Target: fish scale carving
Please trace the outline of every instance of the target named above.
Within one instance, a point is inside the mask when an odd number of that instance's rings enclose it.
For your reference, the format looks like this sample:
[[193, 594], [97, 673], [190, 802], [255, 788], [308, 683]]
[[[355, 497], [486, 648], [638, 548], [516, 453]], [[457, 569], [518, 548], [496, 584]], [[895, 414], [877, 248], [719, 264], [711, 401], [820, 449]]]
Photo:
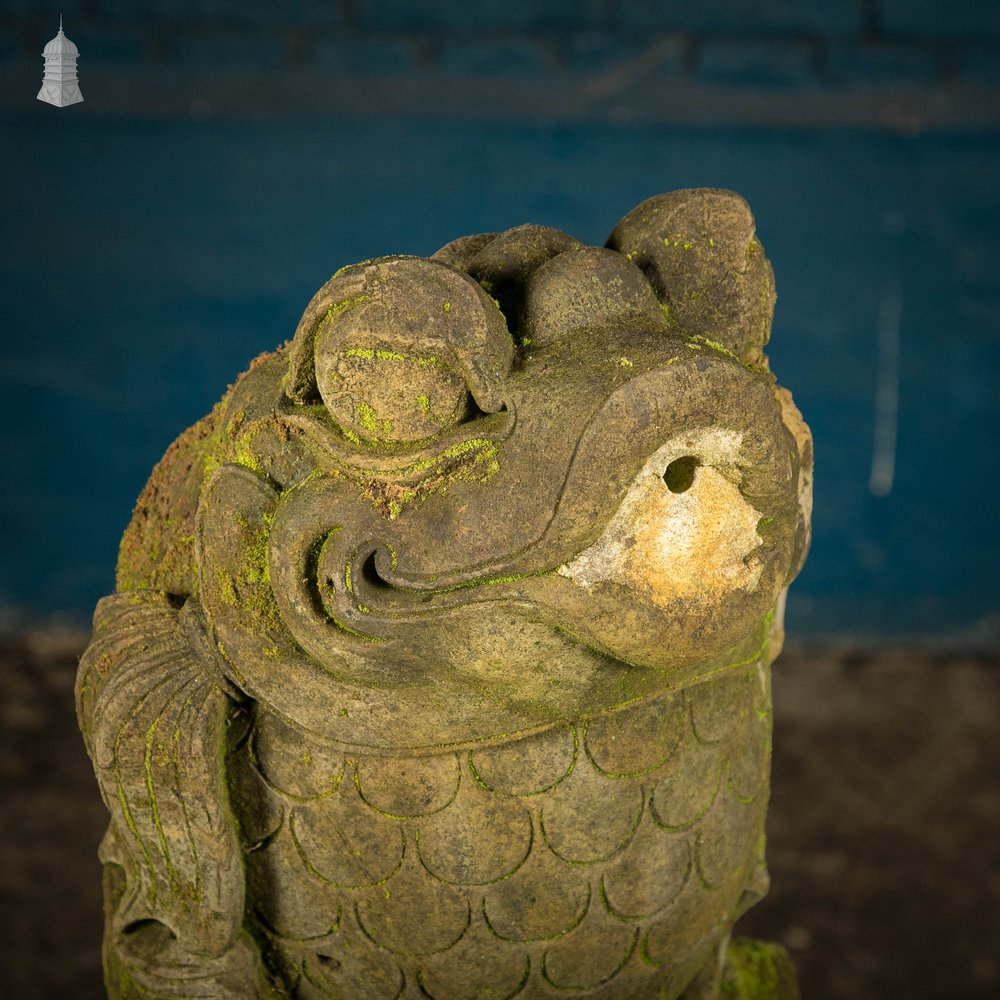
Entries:
[[700, 189], [653, 197], [627, 214], [601, 248], [540, 225], [460, 238], [429, 257], [388, 256], [342, 268], [312, 298], [291, 341], [254, 361], [211, 414], [180, 437], [153, 472], [121, 544], [116, 593], [100, 602], [76, 686], [80, 723], [111, 820], [100, 854], [105, 868], [105, 979], [113, 1000], [325, 998], [329, 1000], [500, 1000], [505, 997], [688, 1000], [795, 998], [794, 972], [777, 947], [729, 943], [734, 920], [766, 892], [763, 840], [770, 754], [770, 662], [781, 646], [783, 595], [809, 548], [811, 437], [788, 393], [775, 384], [764, 353], [774, 298], [772, 275], [746, 204], [732, 192]]
[[[393, 966], [401, 975], [387, 978], [386, 995], [398, 996], [401, 982], [415, 983], [432, 998], [596, 995], [622, 977], [653, 997], [679, 966], [697, 959], [700, 942], [655, 960], [648, 953], [648, 934], [662, 935], [688, 882], [720, 924], [735, 910], [751, 870], [761, 864], [758, 829], [767, 794], [762, 784], [751, 797], [737, 795], [723, 780], [732, 757], [741, 758], [751, 719], [759, 755], [746, 770], [765, 775], [769, 716], [757, 714], [764, 671], [757, 661], [694, 687], [579, 723], [486, 748], [418, 757], [346, 756], [325, 752], [329, 775], [316, 773], [315, 755], [284, 776], [284, 789], [261, 773], [254, 795], [242, 793], [238, 807], [249, 816], [289, 816], [288, 824], [264, 846], [246, 836], [248, 871], [266, 870], [267, 878], [251, 879], [250, 902], [267, 922], [270, 946], [291, 979], [308, 974], [304, 996], [340, 997], [370, 965], [373, 981]], [[714, 685], [742, 691], [741, 700], [726, 699], [728, 717], [714, 721], [733, 737], [705, 745], [695, 728], [698, 705], [717, 707]], [[625, 821], [607, 826], [594, 858], [567, 858], [552, 846], [573, 843], [573, 833], [594, 830], [601, 814]], [[267, 909], [273, 899], [307, 901], [281, 925]], [[281, 726], [260, 714], [237, 754], [254, 745], [256, 732]], [[297, 834], [296, 817], [312, 816], [309, 829], [329, 831], [326, 838]], [[429, 908], [448, 915], [431, 934], [423, 917]], [[310, 781], [313, 788], [337, 788], [302, 803], [299, 793]], [[679, 774], [685, 776], [679, 803], [670, 797]], [[707, 755], [711, 766], [691, 766], [690, 757]], [[700, 795], [690, 796], [690, 784], [701, 779]], [[369, 841], [380, 845], [374, 858], [364, 847]], [[350, 964], [330, 958], [350, 950]], [[261, 759], [245, 754], [260, 774]], [[577, 956], [594, 954], [589, 965]]]

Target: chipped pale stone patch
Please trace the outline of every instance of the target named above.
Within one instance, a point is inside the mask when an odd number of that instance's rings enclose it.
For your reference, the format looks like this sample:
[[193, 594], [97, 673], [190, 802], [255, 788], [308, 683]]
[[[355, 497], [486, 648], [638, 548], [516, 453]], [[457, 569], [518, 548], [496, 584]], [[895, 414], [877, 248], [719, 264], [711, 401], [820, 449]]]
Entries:
[[791, 392], [781, 386], [775, 386], [774, 392], [785, 425], [793, 435], [800, 460], [798, 491], [798, 499], [801, 516], [808, 528], [811, 524], [813, 505], [813, 484], [812, 439], [811, 433], [793, 399]]
[[[734, 589], [755, 590], [764, 567], [752, 554], [763, 544], [756, 527], [762, 515], [746, 501], [732, 479], [739, 479], [737, 461], [743, 435], [723, 429], [710, 429], [674, 438], [655, 453], [636, 476], [622, 504], [597, 541], [569, 563], [559, 567], [558, 572], [586, 589], [601, 581], [616, 582], [644, 594], [661, 607], [680, 599], [695, 597], [714, 604]], [[700, 461], [689, 489], [673, 494], [662, 478], [670, 462], [690, 454]]]

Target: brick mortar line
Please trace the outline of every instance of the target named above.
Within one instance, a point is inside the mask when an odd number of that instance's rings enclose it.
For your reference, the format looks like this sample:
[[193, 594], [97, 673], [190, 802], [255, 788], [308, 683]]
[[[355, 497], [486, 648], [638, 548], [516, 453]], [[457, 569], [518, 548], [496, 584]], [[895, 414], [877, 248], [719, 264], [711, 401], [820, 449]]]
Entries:
[[[105, 108], [87, 100], [77, 111], [88, 119], [110, 116], [188, 118], [202, 113], [221, 120], [272, 119], [279, 116], [308, 119], [353, 117], [632, 124], [663, 123], [713, 126], [723, 124], [807, 128], [824, 127], [863, 127], [904, 135], [953, 130], [1000, 130], [1000, 87], [962, 84], [860, 87], [805, 93], [796, 89], [758, 89], [677, 82], [648, 84], [619, 94], [590, 96], [579, 80], [542, 87], [533, 82], [436, 75], [334, 79], [307, 69], [263, 75], [258, 72], [209, 74], [167, 68], [140, 72], [90, 70], [89, 77], [99, 90], [114, 96]], [[0, 68], [0, 111], [41, 114], [49, 112], [21, 92], [24, 74]]]
[[[609, 41], [646, 39], [666, 35], [684, 35], [706, 40], [721, 38], [751, 42], [792, 40], [805, 38], [823, 41], [853, 41], [883, 45], [903, 44], [978, 46], [986, 44], [1000, 45], [1000, 30], [949, 34], [914, 31], [887, 31], [864, 24], [854, 31], [828, 31], [806, 25], [782, 27], [754, 26], [706, 30], [680, 24], [648, 27], [620, 26], [609, 28], [598, 23], [585, 27], [497, 25], [417, 26], [411, 28], [367, 27], [350, 22], [338, 24], [331, 20], [313, 22], [289, 20], [274, 21], [231, 18], [178, 19], [162, 16], [155, 21], [77, 17], [66, 34], [72, 38], [73, 31], [133, 35], [137, 32], [150, 36], [165, 35], [176, 38], [272, 36], [279, 33], [304, 32], [317, 36], [335, 35], [352, 39], [421, 38], [472, 40], [488, 39], [563, 40], [570, 42], [582, 38], [601, 37]], [[0, 28], [43, 44], [55, 34], [49, 16], [23, 15], [0, 11]]]
[[[978, 42], [965, 46], [953, 40], [903, 42], [857, 38], [844, 39], [805, 35], [784, 35], [776, 38], [668, 33], [650, 36], [633, 36], [610, 66], [622, 66], [642, 56], [653, 45], [675, 45], [683, 54], [679, 62], [679, 75], [695, 79], [704, 71], [703, 60], [716, 44], [734, 44], [735, 53], [743, 45], [747, 54], [759, 55], [773, 41], [775, 56], [799, 50], [806, 53], [809, 70], [801, 75], [802, 84], [831, 82], [832, 68], [840, 43], [848, 44], [844, 54], [866, 57], [925, 56], [934, 62], [933, 78], [960, 79], [977, 77], [963, 70], [964, 57], [995, 57], [1000, 78], [1000, 44]], [[349, 46], [370, 42], [411, 49], [416, 68], [413, 72], [441, 69], [442, 53], [461, 50], [461, 43], [453, 40], [445, 43], [432, 34], [383, 34], [378, 36], [331, 33], [312, 35], [300, 29], [290, 29], [279, 36], [268, 36], [283, 50], [279, 64], [290, 69], [313, 63], [317, 44], [341, 42]], [[581, 78], [587, 73], [573, 66], [572, 45], [588, 39], [586, 35], [563, 41], [553, 36], [496, 35], [486, 40], [483, 51], [495, 44], [499, 56], [510, 43], [529, 42], [549, 70], [538, 79], [564, 74]], [[199, 69], [176, 55], [176, 44], [188, 41], [184, 38], [165, 33], [102, 38], [99, 43], [132, 42], [143, 54], [136, 65], [165, 66], [196, 73]], [[4, 65], [32, 65], [41, 60], [41, 47], [20, 46], [17, 55], [6, 58]], [[92, 71], [116, 67], [129, 60], [89, 55], [83, 50], [80, 63]], [[243, 67], [221, 53], [218, 65], [222, 71], [240, 73]], [[842, 79], [864, 81], [872, 75], [863, 70], [847, 71]], [[216, 36], [213, 41], [230, 42], [242, 36], [238, 34]], [[483, 79], [493, 79], [496, 74], [480, 73]], [[900, 73], [896, 78], [907, 80], [911, 75]], [[207, 46], [202, 55], [210, 55]]]

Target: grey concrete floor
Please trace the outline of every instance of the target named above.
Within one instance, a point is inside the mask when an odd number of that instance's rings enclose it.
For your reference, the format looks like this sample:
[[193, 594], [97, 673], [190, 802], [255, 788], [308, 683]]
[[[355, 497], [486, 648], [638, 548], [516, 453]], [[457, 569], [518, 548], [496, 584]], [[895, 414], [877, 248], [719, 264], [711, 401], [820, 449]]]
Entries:
[[[805, 1000], [995, 1000], [1000, 987], [1000, 655], [791, 650], [775, 666], [775, 759], [768, 851], [773, 886], [767, 899], [740, 921], [739, 932], [784, 941], [797, 963]], [[83, 637], [65, 634], [30, 633], [0, 637], [0, 996], [13, 998], [101, 998], [99, 870], [95, 854], [106, 818], [73, 717], [72, 679]]]

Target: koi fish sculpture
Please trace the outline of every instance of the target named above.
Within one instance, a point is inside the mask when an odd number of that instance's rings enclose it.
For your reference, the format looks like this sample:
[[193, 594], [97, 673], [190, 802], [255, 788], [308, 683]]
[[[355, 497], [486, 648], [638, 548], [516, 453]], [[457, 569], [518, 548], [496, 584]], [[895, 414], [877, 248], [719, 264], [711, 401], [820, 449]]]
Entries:
[[[750, 961], [729, 938], [734, 919], [767, 890], [762, 844], [771, 759], [769, 663], [781, 645], [783, 596], [808, 550], [812, 456], [809, 433], [788, 392], [776, 386], [764, 354], [774, 303], [773, 278], [745, 202], [732, 192], [700, 188], [652, 197], [624, 217], [602, 249], [539, 225], [457, 239], [428, 258], [389, 256], [342, 268], [312, 298], [290, 343], [255, 360], [210, 415], [179, 437], [152, 474], [122, 540], [115, 594], [100, 601], [76, 686], [79, 720], [112, 821], [103, 843], [106, 983], [114, 998], [601, 998], [740, 998]], [[753, 996], [795, 997], [794, 974], [776, 949], [765, 953], [765, 991]]]

